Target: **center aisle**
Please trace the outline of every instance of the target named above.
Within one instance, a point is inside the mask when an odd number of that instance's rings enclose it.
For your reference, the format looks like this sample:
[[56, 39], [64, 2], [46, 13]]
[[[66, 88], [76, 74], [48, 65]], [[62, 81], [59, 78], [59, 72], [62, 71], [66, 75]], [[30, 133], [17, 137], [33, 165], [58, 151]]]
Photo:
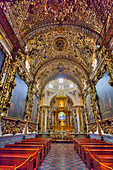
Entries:
[[73, 144], [52, 144], [51, 150], [50, 151], [43, 161], [40, 167], [39, 166], [39, 170], [88, 170], [87, 166], [85, 164], [79, 156], [74, 149], [74, 148]]

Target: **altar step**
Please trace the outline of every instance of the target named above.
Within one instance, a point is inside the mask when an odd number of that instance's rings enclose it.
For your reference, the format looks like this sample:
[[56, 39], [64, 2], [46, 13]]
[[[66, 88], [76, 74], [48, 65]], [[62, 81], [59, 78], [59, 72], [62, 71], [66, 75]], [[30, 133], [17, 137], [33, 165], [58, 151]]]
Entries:
[[73, 140], [69, 141], [71, 140], [52, 140], [52, 143], [73, 143]]

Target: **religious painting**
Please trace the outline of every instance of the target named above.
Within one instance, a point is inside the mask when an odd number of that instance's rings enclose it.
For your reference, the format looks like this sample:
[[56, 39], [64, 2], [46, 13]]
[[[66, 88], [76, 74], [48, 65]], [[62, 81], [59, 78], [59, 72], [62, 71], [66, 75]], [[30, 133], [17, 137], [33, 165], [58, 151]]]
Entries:
[[88, 123], [90, 123], [94, 122], [93, 114], [92, 111], [91, 107], [90, 103], [91, 105], [90, 94], [88, 94], [86, 98], [86, 107], [87, 111]]
[[5, 54], [1, 51], [3, 50], [0, 50], [0, 72], [1, 72], [4, 62], [5, 58]]
[[106, 71], [103, 76], [98, 82], [96, 86], [96, 88], [98, 99], [99, 104], [100, 108], [101, 116], [102, 114], [102, 119], [107, 119], [113, 117], [113, 87], [110, 86], [108, 82], [110, 78], [109, 79], [108, 72]]
[[20, 119], [24, 119], [24, 114], [25, 110], [26, 100], [27, 95], [28, 87], [26, 84], [21, 78], [17, 72], [15, 81], [16, 85], [15, 88], [14, 88], [11, 100], [11, 108], [10, 106], [8, 116], [13, 117]]
[[33, 122], [37, 122], [37, 108], [38, 110], [37, 106], [38, 107], [37, 103], [38, 105], [38, 100], [35, 94], [33, 97], [33, 104], [31, 116], [31, 121]]

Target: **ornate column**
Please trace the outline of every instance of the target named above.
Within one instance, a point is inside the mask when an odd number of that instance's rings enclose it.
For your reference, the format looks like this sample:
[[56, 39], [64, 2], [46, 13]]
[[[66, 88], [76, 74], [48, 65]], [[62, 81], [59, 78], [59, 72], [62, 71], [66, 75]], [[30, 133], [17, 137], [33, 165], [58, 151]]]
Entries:
[[83, 106], [80, 106], [79, 109], [79, 114], [80, 126], [80, 132], [84, 132], [84, 126], [83, 113]]
[[2, 136], [2, 132], [1, 125], [1, 114], [0, 116], [0, 136]]
[[111, 51], [111, 53], [107, 52], [106, 51], [105, 59], [107, 66], [108, 74], [110, 78], [109, 83], [113, 88], [113, 55]]
[[29, 85], [28, 90], [26, 103], [24, 116], [24, 120], [27, 121], [25, 129], [25, 135], [27, 135], [28, 123], [31, 119], [31, 116], [33, 104], [33, 94], [34, 96], [33, 91], [33, 83], [31, 82], [29, 82]]
[[80, 118], [78, 108], [76, 108], [77, 121], [78, 127], [78, 132], [80, 132]]
[[41, 131], [44, 132], [48, 130], [49, 128], [50, 130], [50, 126], [49, 123], [50, 125], [49, 120], [49, 106], [44, 105], [40, 107], [40, 113], [41, 113], [40, 117], [42, 117], [40, 119], [41, 123], [40, 121], [41, 127]]
[[7, 66], [9, 68], [7, 68], [5, 77], [2, 88], [1, 96], [0, 98], [1, 102], [0, 109], [3, 116], [7, 116], [9, 107], [10, 107], [10, 102], [12, 94], [12, 92], [15, 86], [15, 82], [14, 81], [16, 77], [17, 63], [18, 63], [17, 59], [13, 59], [12, 57], [10, 58], [9, 58], [8, 62], [9, 62]]
[[7, 99], [7, 105], [9, 103], [10, 106], [10, 103], [12, 95], [13, 90], [16, 85], [15, 83], [16, 73], [17, 72], [16, 61], [15, 64], [12, 65], [12, 74], [9, 88]]
[[42, 121], [42, 132], [46, 131], [45, 130], [45, 108], [46, 107], [42, 106], [42, 116], [43, 114]]
[[38, 130], [41, 131], [41, 110], [39, 110], [38, 115]]
[[74, 128], [76, 132], [80, 132], [80, 126], [79, 119], [78, 110], [75, 105], [74, 107], [73, 105], [74, 112], [74, 116], [73, 114], [74, 118]]
[[25, 110], [24, 119], [28, 121], [30, 121], [31, 117], [32, 110], [33, 104], [33, 94], [34, 96], [33, 91], [33, 83], [31, 82], [29, 82], [29, 85], [28, 90], [26, 103]]
[[74, 123], [75, 123], [74, 118], [75, 114], [74, 116], [74, 109], [72, 112], [72, 128], [73, 130], [75, 126]]
[[38, 125], [37, 130], [37, 134], [41, 129], [41, 114], [40, 103], [40, 99], [38, 99], [38, 105], [37, 109], [38, 107], [37, 111], [38, 115], [37, 113], [37, 123]]
[[53, 109], [52, 114], [52, 126], [54, 132], [55, 129], [55, 111]]
[[101, 131], [101, 130], [100, 126], [98, 122], [99, 120], [100, 122], [101, 118], [98, 105], [97, 95], [94, 82], [91, 82], [90, 86], [90, 90], [91, 102], [92, 111], [94, 119], [94, 120], [96, 123], [98, 128], [98, 132], [99, 136], [102, 136]]
[[53, 125], [52, 118], [52, 110], [50, 108], [50, 130], [52, 130], [52, 123]]
[[45, 126], [44, 130], [46, 133], [47, 129], [47, 121], [48, 123], [47, 119], [48, 113], [48, 109], [49, 108], [45, 107]]
[[42, 133], [43, 121], [43, 109], [41, 105], [40, 107], [40, 130]]
[[105, 60], [105, 62], [107, 65], [108, 74], [110, 78], [109, 83], [112, 87], [113, 85], [113, 55], [112, 48], [109, 46], [107, 46], [107, 49], [104, 45], [99, 52], [98, 50], [97, 53], [98, 58], [102, 59], [103, 57]]
[[47, 119], [47, 130], [50, 130], [50, 119], [51, 121], [50, 117], [51, 115], [50, 110], [50, 106], [48, 106]]
[[75, 122], [76, 124], [76, 120], [77, 118], [78, 132], [84, 132], [84, 126], [83, 113], [84, 106], [80, 105], [76, 105], [78, 106], [74, 106], [75, 116]]

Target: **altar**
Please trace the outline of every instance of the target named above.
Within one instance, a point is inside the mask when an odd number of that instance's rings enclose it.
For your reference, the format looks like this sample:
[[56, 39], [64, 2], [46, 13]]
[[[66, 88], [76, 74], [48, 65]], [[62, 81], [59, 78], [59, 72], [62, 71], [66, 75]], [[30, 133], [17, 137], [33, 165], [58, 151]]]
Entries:
[[59, 94], [60, 95], [57, 95], [55, 99], [56, 101], [56, 105], [55, 110], [52, 111], [53, 119], [53, 123], [52, 130], [54, 131], [58, 131], [56, 132], [61, 131], [61, 132], [68, 131], [72, 131], [75, 129], [72, 129], [72, 125], [70, 124], [71, 120], [70, 121], [71, 115], [71, 110], [68, 109], [67, 104], [67, 99], [68, 99], [66, 95], [64, 95], [62, 89]]

